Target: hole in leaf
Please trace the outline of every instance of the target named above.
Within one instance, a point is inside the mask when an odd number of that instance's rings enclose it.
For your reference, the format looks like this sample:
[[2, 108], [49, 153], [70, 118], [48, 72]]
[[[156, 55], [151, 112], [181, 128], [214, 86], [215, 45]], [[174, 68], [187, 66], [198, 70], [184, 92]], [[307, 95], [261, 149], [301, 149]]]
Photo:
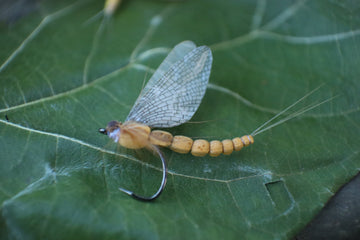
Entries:
[[285, 213], [285, 212], [290, 210], [292, 207], [294, 203], [292, 196], [288, 190], [285, 184], [282, 180], [271, 182], [265, 184], [267, 190], [273, 202], [275, 209], [281, 212]]

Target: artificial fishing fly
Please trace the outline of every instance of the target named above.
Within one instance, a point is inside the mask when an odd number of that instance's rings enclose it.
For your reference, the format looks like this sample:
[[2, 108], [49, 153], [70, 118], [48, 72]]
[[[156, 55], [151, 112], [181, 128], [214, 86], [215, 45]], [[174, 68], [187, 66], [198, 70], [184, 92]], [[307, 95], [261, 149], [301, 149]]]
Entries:
[[254, 136], [316, 107], [324, 102], [308, 107], [302, 111], [296, 112], [277, 122], [268, 126], [268, 124], [311, 94], [314, 90], [285, 109], [263, 124], [251, 134], [220, 141], [217, 140], [209, 141], [202, 139], [193, 140], [185, 136], [174, 136], [169, 132], [158, 130], [150, 130], [154, 127], [161, 128], [170, 128], [184, 123], [190, 120], [198, 108], [205, 93], [209, 79], [212, 62], [212, 54], [210, 48], [206, 46], [197, 47], [192, 41], [184, 41], [174, 47], [173, 49], [161, 64], [142, 91], [131, 110], [124, 123], [113, 121], [109, 122], [106, 128], [99, 129], [100, 133], [105, 134], [123, 147], [134, 149], [146, 148], [154, 151], [158, 153], [162, 162], [163, 174], [161, 185], [157, 192], [153, 195], [149, 197], [140, 196], [126, 189], [120, 188], [118, 189], [139, 200], [148, 201], [154, 200], [160, 195], [166, 184], [166, 167], [165, 158], [158, 147], [167, 147], [176, 152], [185, 154], [190, 152], [195, 156], [204, 156], [208, 154], [213, 157], [223, 154], [228, 155], [235, 151], [239, 151], [244, 147], [254, 143]]
[[173, 150], [178, 152], [185, 153], [189, 152], [193, 145], [193, 141], [189, 138], [178, 136], [173, 137], [170, 133], [158, 130], [151, 131], [150, 127], [173, 127], [189, 121], [198, 108], [205, 93], [210, 74], [212, 62], [212, 56], [210, 48], [206, 46], [197, 47], [192, 41], [185, 41], [175, 46], [173, 49], [155, 72], [139, 96], [124, 123], [113, 121], [109, 122], [106, 128], [99, 129], [100, 133], [106, 134], [121, 146], [132, 149], [148, 148], [157, 152], [162, 160], [163, 170], [163, 176], [160, 188], [153, 196], [148, 197], [144, 197], [137, 195], [130, 191], [120, 188], [119, 189], [139, 200], [150, 201], [158, 197], [161, 193], [166, 183], [166, 165], [164, 157], [158, 147], [169, 147]]

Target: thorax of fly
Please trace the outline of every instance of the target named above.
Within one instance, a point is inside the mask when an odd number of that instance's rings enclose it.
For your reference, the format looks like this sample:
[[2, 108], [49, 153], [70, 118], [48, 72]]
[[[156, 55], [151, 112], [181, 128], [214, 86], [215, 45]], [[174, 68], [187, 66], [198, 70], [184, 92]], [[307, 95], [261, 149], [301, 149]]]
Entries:
[[151, 131], [149, 127], [143, 124], [131, 121], [126, 121], [128, 122], [123, 123], [116, 121], [111, 121], [106, 128], [106, 131], [109, 137], [113, 139], [114, 141], [119, 143], [122, 146], [131, 149], [138, 149], [146, 147], [149, 145], [149, 136]]

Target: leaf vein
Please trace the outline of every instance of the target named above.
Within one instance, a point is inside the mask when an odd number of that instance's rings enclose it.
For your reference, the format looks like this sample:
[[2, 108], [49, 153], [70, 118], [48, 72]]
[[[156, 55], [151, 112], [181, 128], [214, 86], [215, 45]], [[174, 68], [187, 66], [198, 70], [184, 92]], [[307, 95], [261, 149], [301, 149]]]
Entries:
[[39, 24], [22, 42], [18, 47], [5, 61], [0, 67], [0, 72], [2, 72], [11, 62], [14, 59], [20, 54], [30, 41], [31, 42], [41, 31], [41, 30], [54, 20], [75, 9], [79, 2], [77, 2], [57, 11], [56, 12], [44, 17], [42, 21]]

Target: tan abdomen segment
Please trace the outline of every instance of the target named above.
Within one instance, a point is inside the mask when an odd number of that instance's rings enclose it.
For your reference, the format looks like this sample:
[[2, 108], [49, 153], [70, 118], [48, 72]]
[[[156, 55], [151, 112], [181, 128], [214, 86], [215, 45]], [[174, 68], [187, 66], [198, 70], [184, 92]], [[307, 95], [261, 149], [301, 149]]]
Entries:
[[224, 155], [228, 155], [235, 151], [239, 151], [244, 147], [254, 143], [254, 138], [250, 135], [246, 135], [242, 137], [237, 137], [231, 140], [227, 139], [222, 141], [214, 140], [210, 142], [206, 140], [200, 139], [194, 141], [189, 137], [177, 135], [178, 136], [172, 136], [172, 134], [168, 132], [159, 130], [155, 130], [150, 133], [150, 143], [156, 145], [164, 147], [168, 147], [172, 150], [176, 152], [185, 154], [191, 152], [192, 155], [197, 156], [204, 156], [208, 154], [214, 157], [219, 156], [222, 152]]

